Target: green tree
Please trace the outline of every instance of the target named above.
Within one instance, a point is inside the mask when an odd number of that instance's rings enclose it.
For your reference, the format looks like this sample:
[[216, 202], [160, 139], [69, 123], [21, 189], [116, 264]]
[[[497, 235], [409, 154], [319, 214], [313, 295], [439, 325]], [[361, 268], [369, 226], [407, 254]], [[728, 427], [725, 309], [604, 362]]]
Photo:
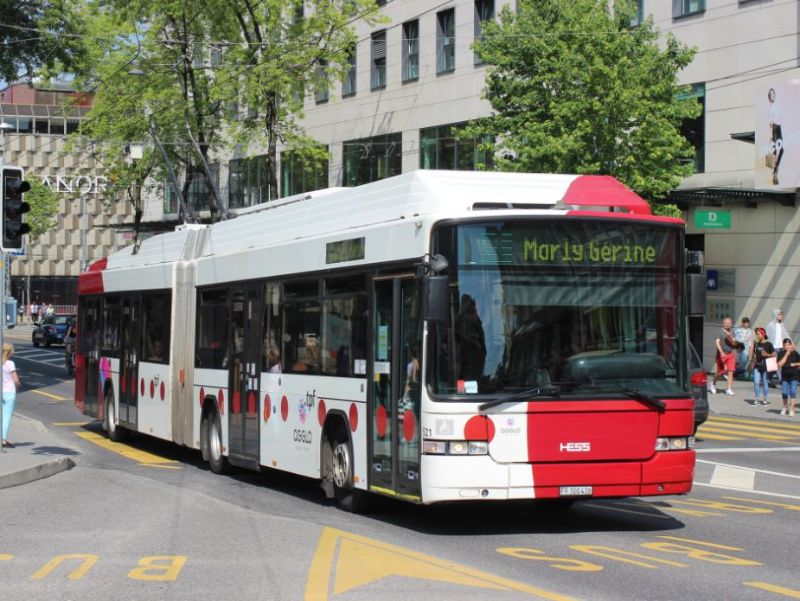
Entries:
[[38, 68], [51, 66], [57, 64], [69, 67], [83, 56], [83, 44], [81, 34], [81, 22], [76, 17], [71, 0], [0, 0], [0, 78], [9, 81], [30, 78]]
[[660, 40], [651, 18], [633, 26], [635, 3], [628, 0], [518, 0], [516, 13], [505, 7], [497, 23], [487, 23], [473, 50], [489, 66], [484, 93], [493, 110], [490, 116], [473, 122], [462, 134], [467, 137], [490, 136], [482, 148], [494, 154], [496, 170], [613, 175], [651, 202], [660, 199], [693, 171], [693, 148], [679, 130], [684, 120], [697, 116], [700, 108], [696, 100], [680, 93], [685, 89], [677, 84], [677, 73], [691, 62], [695, 52], [668, 35]]
[[24, 215], [24, 220], [30, 227], [29, 237], [33, 240], [52, 229], [56, 224], [59, 202], [58, 194], [46, 185], [36, 176], [28, 175], [25, 179], [30, 185], [30, 189], [25, 195], [25, 200], [30, 206], [30, 211]]

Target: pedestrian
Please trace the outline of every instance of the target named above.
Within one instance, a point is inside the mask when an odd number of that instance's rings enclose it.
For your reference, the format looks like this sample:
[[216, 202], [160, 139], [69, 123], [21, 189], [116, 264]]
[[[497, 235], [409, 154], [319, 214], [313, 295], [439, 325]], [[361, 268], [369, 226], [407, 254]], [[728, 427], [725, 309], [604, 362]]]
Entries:
[[783, 351], [778, 353], [778, 365], [782, 373], [782, 390], [783, 406], [781, 411], [781, 415], [785, 415], [794, 416], [798, 382], [800, 378], [800, 353], [797, 352], [790, 338], [783, 339]]
[[767, 337], [766, 330], [760, 326], [755, 329], [755, 344], [751, 347], [750, 354], [749, 363], [752, 367], [753, 380], [754, 384], [755, 400], [754, 404], [766, 406], [769, 404], [768, 398], [769, 384], [768, 386], [769, 375], [767, 367], [767, 358], [776, 357], [776, 353], [774, 347]]
[[48, 302], [45, 312], [45, 316], [52, 316], [55, 314], [55, 310], [52, 304]]
[[15, 404], [16, 396], [16, 392], [20, 384], [15, 365], [11, 358], [15, 349], [11, 343], [4, 342], [2, 346], [3, 372], [3, 391], [2, 395], [3, 411], [2, 436], [2, 446], [11, 448], [15, 446], [7, 440], [8, 432]]
[[[773, 319], [767, 324], [766, 329], [767, 335], [770, 340], [775, 341], [774, 344], [781, 344], [781, 341], [790, 337], [784, 323], [784, 315], [782, 309], [774, 309], [772, 312]], [[781, 369], [779, 368], [774, 377], [776, 378], [778, 383], [777, 386], [780, 387], [780, 383], [782, 379], [781, 374]]]
[[32, 323], [37, 322], [39, 319], [39, 307], [38, 303], [35, 302], [31, 304], [30, 313], [30, 319]]
[[735, 367], [737, 343], [733, 335], [732, 328], [733, 320], [729, 317], [724, 317], [721, 329], [715, 340], [715, 345], [717, 350], [716, 357], [716, 368], [710, 389], [710, 392], [716, 394], [716, 383], [720, 376], [724, 375], [727, 379], [727, 386], [726, 395], [731, 396], [735, 394], [732, 389]]
[[734, 336], [735, 340], [743, 345], [742, 350], [738, 352], [737, 357], [736, 374], [741, 376], [745, 379], [751, 379], [751, 369], [749, 363], [752, 347], [755, 340], [755, 333], [751, 326], [750, 317], [742, 317], [740, 326], [734, 329]]

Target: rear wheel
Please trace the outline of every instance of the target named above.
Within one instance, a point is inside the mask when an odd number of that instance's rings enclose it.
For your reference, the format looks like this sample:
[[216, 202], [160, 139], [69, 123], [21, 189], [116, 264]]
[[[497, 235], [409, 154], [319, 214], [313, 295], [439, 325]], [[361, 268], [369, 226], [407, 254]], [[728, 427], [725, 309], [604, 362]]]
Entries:
[[223, 447], [221, 425], [219, 416], [216, 412], [212, 412], [205, 417], [201, 426], [201, 430], [205, 433], [204, 454], [208, 461], [210, 470], [216, 474], [220, 474], [224, 473], [227, 467], [227, 461], [223, 454]]
[[116, 418], [116, 412], [113, 394], [109, 389], [105, 396], [105, 414], [104, 427], [110, 440], [114, 442], [120, 442], [123, 437], [123, 430], [118, 426]]
[[331, 463], [330, 472], [333, 480], [334, 496], [337, 506], [343, 510], [355, 513], [361, 513], [369, 509], [369, 498], [367, 492], [354, 488], [353, 473], [353, 461], [351, 444], [348, 437], [340, 435], [334, 440], [331, 456]]

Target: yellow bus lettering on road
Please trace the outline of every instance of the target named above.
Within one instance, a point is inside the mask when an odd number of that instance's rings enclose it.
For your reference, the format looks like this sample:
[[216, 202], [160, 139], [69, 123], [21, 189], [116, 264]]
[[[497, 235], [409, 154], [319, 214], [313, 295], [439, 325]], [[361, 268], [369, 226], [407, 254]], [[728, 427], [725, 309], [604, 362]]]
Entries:
[[667, 553], [674, 553], [684, 555], [690, 558], [717, 564], [744, 566], [759, 566], [764, 564], [759, 562], [747, 559], [699, 548], [703, 546], [721, 550], [736, 551], [743, 551], [741, 548], [704, 541], [667, 536], [662, 536], [658, 538], [679, 542], [664, 542], [658, 541], [641, 543], [641, 547]]
[[69, 580], [80, 580], [98, 560], [98, 556], [93, 554], [66, 554], [54, 557], [49, 561], [31, 577], [34, 580], [40, 580], [45, 578], [63, 562], [69, 560], [81, 560], [80, 565], [67, 576]]
[[654, 564], [661, 564], [676, 567], [687, 567], [689, 564], [654, 557], [646, 555], [609, 547], [597, 545], [571, 545], [570, 549], [580, 552], [598, 556], [620, 562], [627, 563], [650, 569], [656, 569], [660, 566]]
[[154, 581], [175, 581], [187, 560], [187, 556], [150, 556], [141, 558], [138, 563], [138, 567], [133, 569], [128, 573], [128, 577], [135, 580]]
[[549, 564], [553, 568], [567, 571], [590, 572], [603, 571], [602, 566], [581, 560], [543, 555], [543, 551], [531, 548], [498, 548], [497, 552], [502, 554], [521, 559], [548, 562], [554, 562]]

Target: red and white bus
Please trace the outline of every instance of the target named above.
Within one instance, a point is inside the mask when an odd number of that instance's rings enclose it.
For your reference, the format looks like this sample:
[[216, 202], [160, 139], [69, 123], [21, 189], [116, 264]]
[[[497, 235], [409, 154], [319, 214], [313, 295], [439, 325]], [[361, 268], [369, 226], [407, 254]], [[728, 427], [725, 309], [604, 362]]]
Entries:
[[691, 291], [700, 292], [705, 280], [688, 276], [682, 221], [652, 215], [647, 203], [611, 177], [464, 172], [420, 170], [354, 188], [324, 190], [260, 205], [234, 219], [212, 225], [186, 225], [100, 260], [80, 276], [76, 403], [81, 412], [101, 419], [112, 441], [131, 430], [200, 450], [214, 473], [231, 464], [257, 469], [264, 466], [317, 479], [342, 508], [358, 510], [369, 491], [423, 504], [462, 500], [565, 499], [680, 494], [690, 491], [694, 472], [693, 405], [688, 372], [688, 319]]

